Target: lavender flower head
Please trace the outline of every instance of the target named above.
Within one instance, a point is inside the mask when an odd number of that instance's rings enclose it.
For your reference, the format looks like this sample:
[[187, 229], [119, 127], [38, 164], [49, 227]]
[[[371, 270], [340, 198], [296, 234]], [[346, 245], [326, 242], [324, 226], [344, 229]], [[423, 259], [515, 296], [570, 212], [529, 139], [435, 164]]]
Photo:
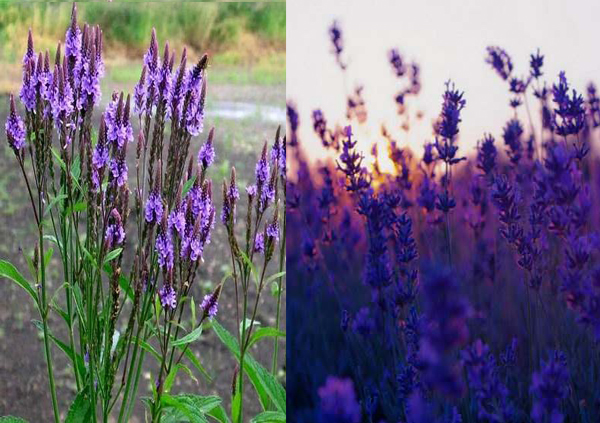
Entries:
[[357, 399], [352, 380], [339, 378], [332, 376], [328, 376], [324, 386], [322, 386], [317, 390], [321, 401], [320, 409], [322, 418], [324, 422], [348, 423], [359, 423], [361, 419], [361, 407]]
[[153, 222], [158, 223], [163, 215], [163, 203], [159, 192], [154, 191], [149, 194], [146, 204], [145, 213], [145, 218], [148, 223], [152, 223]]
[[512, 62], [510, 56], [502, 48], [495, 46], [488, 46], [487, 49], [487, 55], [486, 62], [490, 64], [502, 79], [507, 80], [512, 72], [513, 68]]
[[203, 145], [199, 151], [198, 156], [198, 164], [202, 166], [203, 169], [207, 169], [214, 161], [216, 156], [214, 147], [213, 142], [213, 135], [214, 129], [211, 129], [208, 139]]
[[159, 290], [159, 295], [162, 307], [168, 310], [174, 310], [177, 306], [177, 298], [176, 293], [172, 286], [166, 285]]
[[24, 122], [21, 117], [17, 114], [13, 95], [11, 93], [10, 100], [10, 112], [7, 120], [5, 124], [5, 127], [7, 139], [10, 146], [16, 153], [20, 150], [25, 147], [25, 141], [26, 135]]
[[117, 158], [113, 158], [110, 163], [110, 169], [113, 177], [116, 181], [118, 187], [122, 186], [127, 182], [128, 172], [128, 167], [124, 156]]
[[494, 137], [490, 134], [485, 134], [483, 140], [479, 141], [477, 147], [477, 168], [484, 172], [485, 175], [491, 175], [495, 167], [496, 163], [497, 150], [494, 144], [495, 142]]
[[533, 403], [531, 416], [536, 423], [548, 421], [552, 423], [562, 423], [564, 419], [564, 415], [561, 411], [561, 403], [568, 398], [570, 391], [570, 377], [565, 355], [559, 351], [554, 351], [546, 362], [542, 362], [541, 370], [533, 374], [532, 379], [532, 384], [530, 388], [533, 398]]
[[82, 34], [81, 30], [77, 24], [77, 10], [75, 2], [72, 8], [71, 23], [65, 34], [65, 57], [71, 59], [75, 62], [79, 61], [81, 56], [82, 38]]
[[146, 84], [146, 76], [147, 68], [148, 67], [144, 66], [139, 80], [134, 89], [134, 113], [139, 116], [146, 112], [146, 102], [145, 100], [147, 87]]
[[265, 243], [264, 234], [259, 232], [256, 236], [254, 244], [254, 251], [257, 253], [264, 253], [265, 249]]
[[213, 293], [205, 295], [200, 307], [204, 312], [206, 317], [210, 320], [217, 316], [218, 308], [218, 300], [221, 289], [220, 285]]
[[555, 132], [559, 135], [566, 136], [570, 134], [577, 134], [582, 130], [585, 124], [585, 110], [583, 97], [573, 89], [570, 97], [569, 94], [569, 86], [564, 72], [560, 72], [558, 84], [554, 84], [552, 88], [553, 100], [556, 106], [554, 113], [554, 124]]
[[260, 187], [264, 186], [268, 179], [269, 179], [270, 169], [269, 163], [266, 156], [266, 143], [263, 148], [262, 153], [260, 158], [256, 164], [255, 168], [256, 186]]
[[109, 141], [115, 143], [119, 149], [122, 149], [126, 142], [133, 142], [133, 132], [131, 123], [129, 119], [130, 98], [129, 94], [126, 103], [123, 102], [123, 93], [118, 98], [113, 93], [113, 99], [107, 106], [105, 114], [105, 119], [107, 130], [107, 137]]
[[172, 239], [169, 232], [168, 234], [164, 229], [156, 236], [155, 248], [158, 255], [158, 262], [161, 268], [173, 269], [174, 261], [174, 251]]
[[32, 32], [31, 27], [28, 32], [27, 48], [26, 52], [23, 57], [22, 62], [24, 66], [27, 65], [27, 64], [30, 60], [35, 59], [35, 55], [34, 48]]
[[278, 242], [279, 240], [279, 227], [276, 221], [271, 223], [266, 226], [266, 234], [269, 240], [272, 241]]
[[113, 209], [111, 213], [111, 223], [107, 226], [105, 234], [105, 241], [107, 244], [108, 248], [112, 248], [118, 245], [122, 244], [125, 238], [125, 232], [122, 223], [120, 215], [116, 209]]
[[36, 104], [36, 78], [34, 74], [35, 64], [35, 58], [32, 58], [24, 64], [22, 85], [19, 96], [23, 104], [28, 111], [34, 111]]

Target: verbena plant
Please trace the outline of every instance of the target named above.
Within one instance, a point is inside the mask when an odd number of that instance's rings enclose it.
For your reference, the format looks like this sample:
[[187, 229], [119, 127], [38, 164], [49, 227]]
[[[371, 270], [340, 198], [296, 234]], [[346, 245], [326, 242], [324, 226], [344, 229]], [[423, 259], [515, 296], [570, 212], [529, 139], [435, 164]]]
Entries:
[[[201, 301], [198, 312], [191, 291], [218, 215], [207, 170], [215, 160], [214, 127], [194, 160], [192, 139], [203, 131], [208, 58], [205, 54], [189, 69], [185, 49], [174, 71], [175, 56], [166, 42], [162, 59], [154, 30], [134, 96], [114, 92], [95, 132], [92, 128], [92, 116], [101, 99], [100, 80], [104, 74], [101, 28], [77, 24], [75, 4], [63, 49], [59, 43], [53, 66], [48, 53], [35, 54], [31, 30], [23, 63], [23, 83], [19, 97], [26, 113], [22, 119], [12, 95], [5, 133], [25, 179], [37, 230], [37, 241], [32, 254], [24, 253], [31, 279], [26, 278], [12, 263], [0, 260], [0, 275], [14, 281], [29, 294], [40, 317], [35, 323], [42, 333], [55, 422], [60, 418], [51, 346], [52, 342], [70, 359], [73, 378], [78, 392], [66, 414], [66, 422], [108, 421], [110, 416], [120, 422], [128, 421], [138, 398], [139, 381], [148, 354], [158, 362], [151, 397], [144, 398], [148, 420], [206, 422], [208, 418], [223, 422], [242, 422], [245, 375], [251, 381], [265, 410], [252, 421], [285, 421], [285, 391], [276, 378], [278, 339], [285, 335], [279, 330], [285, 245], [285, 218], [280, 230], [279, 181], [285, 178], [285, 140], [277, 133], [270, 153], [265, 144], [256, 166], [256, 183], [248, 187], [245, 242], [237, 244], [236, 208], [240, 200], [233, 167], [229, 183], [223, 182], [223, 204], [220, 216], [229, 238], [232, 271]], [[188, 347], [210, 326], [235, 357], [240, 367], [232, 370], [233, 388], [230, 413], [222, 406], [220, 397], [170, 393], [180, 370], [195, 378], [192, 368], [210, 380], [200, 361]], [[225, 283], [235, 283], [236, 338], [216, 321], [219, 297]], [[255, 329], [257, 311], [263, 288], [270, 284], [277, 299], [277, 327]], [[271, 373], [251, 356], [248, 348], [264, 337], [274, 337], [275, 346]], [[64, 282], [52, 292], [48, 283], [49, 266], [54, 250], [59, 252]], [[126, 149], [135, 139], [135, 188], [130, 190]], [[69, 338], [61, 339], [49, 327], [52, 313], [63, 319]], [[279, 272], [267, 277], [267, 267], [279, 250]], [[139, 129], [135, 138], [133, 124], [137, 121]], [[122, 332], [117, 330], [121, 321], [126, 329]]]

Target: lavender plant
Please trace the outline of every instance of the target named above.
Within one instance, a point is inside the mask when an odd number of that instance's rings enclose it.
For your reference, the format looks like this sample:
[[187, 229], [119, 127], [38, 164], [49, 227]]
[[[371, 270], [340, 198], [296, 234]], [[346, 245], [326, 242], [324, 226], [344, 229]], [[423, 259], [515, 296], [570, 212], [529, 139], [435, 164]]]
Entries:
[[[57, 423], [60, 417], [51, 344], [55, 344], [69, 359], [77, 394], [66, 414], [66, 421], [129, 421], [138, 398], [140, 378], [149, 354], [158, 362], [152, 369], [152, 395], [144, 399], [148, 421], [207, 421], [208, 416], [220, 422], [242, 421], [244, 375], [250, 378], [265, 410], [255, 421], [285, 421], [285, 392], [275, 376], [280, 325], [280, 310], [285, 248], [285, 218], [280, 231], [279, 181], [285, 180], [285, 140], [277, 134], [270, 157], [265, 144], [256, 169], [256, 183], [248, 188], [248, 224], [245, 248], [238, 248], [236, 238], [236, 207], [240, 199], [233, 168], [230, 184], [224, 184], [221, 220], [226, 229], [232, 253], [232, 271], [196, 307], [192, 292], [218, 217], [209, 170], [216, 160], [216, 133], [213, 127], [195, 157], [195, 140], [204, 130], [208, 59], [206, 54], [189, 66], [185, 48], [177, 64], [167, 41], [161, 56], [154, 30], [134, 95], [113, 92], [96, 131], [91, 121], [101, 100], [100, 81], [104, 74], [102, 29], [77, 23], [77, 8], [73, 5], [71, 23], [65, 34], [64, 49], [59, 42], [53, 65], [48, 52], [35, 54], [31, 30], [23, 63], [23, 82], [19, 97], [25, 113], [20, 114], [13, 94], [10, 98], [10, 112], [5, 127], [8, 144], [14, 153], [26, 184], [38, 238], [32, 254], [24, 254], [29, 266], [31, 282], [11, 263], [0, 260], [0, 275], [14, 281], [29, 294], [41, 319], [34, 322], [42, 333], [54, 418]], [[224, 409], [221, 397], [171, 393], [179, 371], [195, 378], [190, 366], [210, 381], [210, 377], [190, 347], [211, 326], [240, 363], [235, 371], [231, 413]], [[238, 342], [216, 320], [220, 295], [230, 276], [234, 279], [237, 305], [239, 286], [243, 315], [236, 314]], [[277, 327], [254, 330], [261, 291], [272, 281], [277, 300]], [[271, 373], [250, 356], [249, 347], [266, 336], [276, 339]], [[58, 249], [64, 283], [51, 293], [47, 277], [54, 249]], [[69, 340], [61, 340], [49, 329], [52, 314], [63, 318]], [[267, 278], [267, 267], [278, 248], [279, 272]], [[128, 169], [128, 151], [134, 150], [135, 169]], [[254, 298], [249, 295], [252, 277], [258, 281]], [[253, 258], [264, 263], [258, 277]]]
[[[595, 422], [600, 418], [598, 334], [598, 214], [593, 205], [598, 203], [597, 95], [593, 84], [587, 87], [587, 99], [571, 86], [564, 72], [552, 83], [544, 82], [544, 57], [538, 49], [528, 59], [525, 77], [517, 77], [518, 63], [501, 47], [488, 47], [485, 58], [506, 86], [511, 117], [497, 134], [493, 129], [483, 134], [474, 151], [458, 153], [461, 142], [462, 112], [469, 97], [449, 82], [443, 94], [442, 112], [432, 125], [432, 141], [424, 141], [423, 157], [418, 157], [383, 125], [376, 146], [360, 151], [358, 138], [366, 118], [369, 105], [361, 95], [360, 113], [349, 113], [343, 122], [331, 123], [319, 109], [313, 113], [314, 140], [300, 140], [301, 119], [293, 101], [288, 102], [289, 133], [293, 140], [287, 194], [290, 246], [288, 250], [290, 289], [288, 304], [289, 348], [295, 354], [288, 367], [292, 419], [301, 422]], [[399, 127], [407, 131], [420, 114], [410, 99], [419, 93], [418, 65], [409, 66], [397, 48], [381, 59], [391, 63], [391, 77], [406, 83], [400, 94], [390, 93], [390, 107], [397, 107]], [[335, 23], [329, 31], [336, 66], [343, 52], [343, 78], [352, 71], [341, 25]], [[303, 151], [319, 141], [330, 155], [325, 160], [309, 162]], [[341, 103], [357, 105], [355, 92], [347, 92]], [[393, 166], [385, 172], [380, 164], [385, 154]]]

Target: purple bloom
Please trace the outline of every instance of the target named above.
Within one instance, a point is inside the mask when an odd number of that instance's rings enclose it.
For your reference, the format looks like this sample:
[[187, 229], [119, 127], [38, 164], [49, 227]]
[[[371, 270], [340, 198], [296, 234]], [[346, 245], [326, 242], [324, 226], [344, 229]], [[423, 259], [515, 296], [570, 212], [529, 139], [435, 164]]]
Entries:
[[264, 186], [267, 181], [269, 177], [270, 171], [270, 167], [266, 157], [266, 146], [263, 150], [263, 153], [257, 163], [256, 162], [255, 171], [256, 183], [258, 187]]
[[13, 96], [11, 93], [10, 100], [10, 112], [7, 120], [5, 124], [6, 135], [9, 144], [14, 151], [17, 152], [25, 147], [26, 132], [24, 123], [21, 117], [17, 114]]
[[25, 107], [29, 111], [33, 111], [36, 106], [36, 78], [34, 74], [35, 64], [35, 58], [32, 58], [24, 65], [22, 86], [19, 97]]
[[78, 62], [81, 56], [82, 38], [82, 33], [77, 23], [77, 11], [76, 4], [73, 4], [72, 11], [71, 19], [71, 23], [65, 34], [65, 58], [72, 59], [74, 63]]
[[257, 186], [253, 184], [246, 187], [246, 191], [249, 196], [252, 197], [256, 196], [257, 192]]
[[92, 157], [92, 163], [95, 169], [99, 169], [103, 168], [108, 163], [109, 159], [109, 151], [108, 147], [104, 143], [99, 140], [94, 149]]
[[110, 163], [110, 168], [113, 178], [117, 181], [117, 186], [121, 187], [126, 183], [128, 174], [128, 167], [126, 162], [124, 158], [113, 158]]
[[532, 77], [537, 79], [543, 75], [541, 69], [543, 65], [544, 60], [544, 56], [540, 54], [539, 48], [536, 53], [530, 55], [530, 73]]
[[204, 312], [207, 316], [209, 320], [212, 320], [216, 315], [218, 311], [218, 294], [220, 291], [220, 289], [216, 289], [214, 293], [205, 295], [200, 307]]
[[55, 65], [55, 73], [54, 71], [53, 79], [57, 81], [54, 85], [52, 97], [50, 102], [52, 114], [55, 124], [65, 124], [68, 118], [73, 111], [73, 93], [70, 84], [66, 81], [63, 69]]
[[343, 42], [341, 29], [336, 21], [334, 21], [329, 29], [329, 34], [333, 49], [333, 52], [336, 58], [336, 60], [342, 70], [346, 69], [346, 65], [342, 62], [341, 55], [343, 48]]
[[[215, 160], [215, 150], [213, 144], [212, 138], [210, 135], [208, 139], [203, 145], [199, 151], [198, 156], [198, 163], [203, 166], [201, 167], [206, 170]], [[212, 130], [211, 133], [212, 135]]]
[[323, 421], [341, 423], [359, 423], [361, 419], [361, 406], [357, 400], [352, 380], [328, 376], [325, 385], [318, 388], [318, 394], [321, 401], [320, 410]]
[[206, 85], [206, 81], [203, 74], [202, 66], [202, 58], [201, 61], [193, 68], [188, 72], [187, 81], [187, 87], [189, 102], [186, 112], [185, 121], [187, 130], [192, 136], [196, 136], [203, 130], [204, 108]]
[[186, 210], [184, 206], [178, 206], [173, 209], [169, 215], [168, 220], [168, 228], [170, 229], [175, 228], [180, 237], [183, 238], [185, 233], [186, 223], [186, 217], [185, 219]]
[[354, 317], [352, 324], [352, 330], [357, 334], [364, 336], [368, 336], [375, 331], [375, 321], [371, 315], [369, 307], [362, 307]]
[[512, 61], [506, 51], [499, 47], [495, 46], [487, 47], [487, 51], [488, 55], [485, 61], [490, 64], [502, 79], [507, 80], [509, 77], [513, 69]]
[[276, 221], [267, 225], [266, 230], [267, 237], [272, 241], [278, 242], [279, 240], [279, 227]]
[[159, 290], [159, 295], [162, 307], [168, 310], [172, 310], [176, 309], [177, 305], [177, 298], [175, 290], [169, 285], [165, 285], [164, 287]]
[[553, 85], [552, 89], [553, 95], [553, 101], [556, 106], [554, 112], [554, 126], [555, 132], [559, 135], [566, 136], [570, 134], [577, 134], [582, 130], [585, 124], [585, 110], [583, 97], [573, 89], [570, 97], [569, 94], [569, 86], [564, 72], [560, 72], [559, 77], [559, 83]]
[[522, 154], [522, 148], [521, 137], [523, 133], [523, 129], [521, 124], [518, 119], [514, 118], [509, 121], [504, 128], [503, 137], [505, 145], [509, 148], [506, 151], [512, 163], [516, 165], [518, 164]]
[[163, 215], [163, 203], [161, 198], [160, 193], [152, 191], [149, 196], [146, 203], [145, 214], [145, 218], [148, 223], [154, 222], [157, 223], [159, 222]]
[[105, 114], [105, 119], [107, 130], [107, 139], [117, 145], [119, 149], [122, 149], [126, 142], [133, 142], [133, 132], [131, 123], [128, 116], [130, 98], [128, 97], [125, 105], [123, 101], [123, 94], [118, 98], [113, 94], [113, 99], [107, 106]]
[[134, 89], [134, 113], [139, 116], [146, 112], [146, 103], [145, 99], [146, 93], [146, 73], [148, 67], [144, 66], [139, 80]]
[[166, 266], [168, 270], [173, 268], [174, 252], [172, 240], [170, 234], [163, 231], [157, 235], [155, 245], [156, 252], [158, 253], [158, 261], [161, 268]]
[[485, 175], [491, 175], [495, 167], [496, 163], [497, 150], [494, 144], [496, 139], [490, 134], [485, 134], [483, 140], [478, 141], [477, 148], [477, 168], [483, 171]]
[[254, 246], [254, 251], [258, 253], [264, 253], [265, 247], [264, 233], [258, 233], [256, 236]]
[[125, 232], [122, 223], [121, 217], [117, 209], [113, 208], [110, 215], [109, 219], [109, 223], [106, 229], [105, 236], [105, 240], [109, 249], [110, 248], [122, 244], [125, 238]]
[[35, 53], [34, 49], [32, 33], [31, 28], [30, 28], [28, 33], [27, 48], [26, 52], [23, 57], [22, 62], [24, 66], [27, 65], [30, 60], [35, 59]]
[[547, 421], [554, 423], [562, 423], [564, 419], [561, 406], [562, 402], [568, 398], [570, 391], [570, 377], [565, 355], [559, 351], [552, 352], [549, 358], [546, 362], [542, 362], [541, 370], [533, 374], [530, 390], [533, 397], [533, 403], [531, 416], [536, 423]]

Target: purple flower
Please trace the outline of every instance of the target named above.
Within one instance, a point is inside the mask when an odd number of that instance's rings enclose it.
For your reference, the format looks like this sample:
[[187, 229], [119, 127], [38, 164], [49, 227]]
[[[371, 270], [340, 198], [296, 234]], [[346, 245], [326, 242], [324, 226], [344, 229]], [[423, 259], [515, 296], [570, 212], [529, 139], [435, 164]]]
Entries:
[[573, 89], [570, 97], [569, 94], [569, 86], [564, 72], [560, 72], [558, 84], [554, 84], [552, 88], [553, 100], [556, 106], [554, 112], [554, 126], [555, 132], [559, 135], [566, 136], [570, 134], [577, 134], [582, 130], [585, 124], [585, 110], [583, 97]]
[[516, 165], [518, 164], [522, 154], [522, 148], [521, 137], [523, 133], [523, 129], [521, 124], [518, 119], [514, 118], [509, 121], [504, 128], [503, 137], [505, 145], [509, 148], [506, 151], [508, 156], [512, 163]]
[[35, 59], [35, 54], [33, 40], [31, 28], [30, 28], [28, 33], [27, 48], [26, 52], [23, 57], [22, 62], [24, 66], [27, 65], [30, 60]]
[[107, 106], [105, 114], [105, 119], [107, 130], [107, 139], [117, 145], [119, 149], [122, 149], [126, 142], [133, 142], [133, 132], [131, 123], [129, 119], [129, 110], [130, 98], [128, 95], [126, 103], [123, 102], [123, 97], [122, 93], [118, 99], [114, 94], [113, 99]]
[[126, 183], [128, 174], [128, 167], [125, 161], [124, 157], [122, 158], [113, 158], [110, 163], [110, 168], [113, 178], [117, 181], [117, 186], [121, 187]]
[[219, 287], [214, 293], [205, 295], [200, 307], [204, 312], [207, 316], [210, 321], [217, 315], [218, 309], [218, 295], [220, 291]]
[[562, 423], [564, 419], [561, 406], [562, 402], [568, 398], [570, 391], [570, 377], [565, 355], [559, 351], [553, 351], [546, 362], [542, 362], [540, 371], [534, 372], [530, 389], [533, 399], [533, 403], [531, 416], [536, 423], [548, 421], [552, 423]]
[[26, 132], [24, 123], [21, 117], [17, 114], [13, 95], [11, 93], [10, 100], [10, 112], [7, 120], [5, 124], [6, 135], [9, 144], [15, 153], [25, 147]]
[[494, 144], [496, 139], [490, 134], [485, 134], [483, 140], [478, 141], [477, 148], [477, 168], [484, 172], [485, 175], [491, 175], [495, 167], [496, 163], [497, 150]]
[[263, 152], [260, 158], [256, 164], [255, 168], [256, 186], [260, 187], [264, 186], [267, 181], [269, 177], [270, 171], [270, 167], [268, 161], [266, 157], [266, 145], [263, 149]]
[[162, 231], [156, 236], [155, 248], [158, 255], [158, 262], [161, 268], [166, 266], [168, 270], [173, 268], [174, 256], [174, 252], [172, 240], [170, 234]]
[[354, 317], [352, 324], [352, 330], [357, 334], [364, 336], [368, 336], [375, 331], [375, 321], [371, 315], [369, 307], [362, 307]]
[[34, 74], [35, 64], [35, 58], [32, 58], [24, 65], [22, 86], [19, 97], [25, 107], [29, 111], [33, 111], [36, 106], [36, 79]]
[[204, 108], [206, 85], [206, 80], [203, 73], [203, 58], [194, 68], [189, 70], [187, 78], [187, 95], [189, 98], [189, 103], [186, 112], [185, 121], [187, 130], [192, 136], [196, 136], [203, 130]]
[[125, 236], [125, 232], [121, 224], [112, 223], [114, 224], [108, 224], [105, 235], [105, 240], [110, 248], [115, 247], [113, 246], [120, 245], [124, 240]]
[[359, 423], [361, 419], [361, 406], [357, 400], [352, 380], [339, 378], [332, 376], [328, 376], [324, 386], [321, 386], [318, 390], [318, 394], [321, 401], [320, 408], [321, 414], [323, 421], [341, 423]]
[[73, 95], [71, 87], [67, 80], [65, 79], [64, 70], [56, 65], [55, 67], [55, 71], [53, 75], [53, 79], [58, 82], [54, 83], [52, 98], [50, 102], [52, 114], [55, 124], [65, 124], [68, 118], [73, 111]]
[[162, 307], [167, 310], [172, 310], [176, 309], [177, 305], [177, 298], [175, 290], [169, 285], [165, 285], [164, 287], [159, 290], [159, 295]]
[[[203, 167], [201, 168], [206, 169], [215, 161], [215, 150], [213, 144], [212, 136], [209, 136], [208, 140], [203, 145], [199, 151], [198, 156], [198, 163]], [[212, 129], [211, 132], [212, 135]]]
[[486, 62], [490, 64], [502, 79], [507, 80], [509, 77], [513, 69], [512, 61], [506, 51], [499, 47], [495, 46], [487, 47], [487, 55]]
[[152, 223], [153, 222], [158, 223], [163, 215], [163, 204], [162, 199], [159, 192], [152, 191], [149, 195], [146, 203], [145, 214], [145, 218], [148, 223]]
[[258, 253], [264, 253], [265, 247], [264, 233], [258, 233], [256, 236], [254, 244], [254, 251]]
[[543, 75], [541, 69], [543, 65], [544, 60], [544, 56], [540, 54], [539, 48], [536, 53], [530, 55], [530, 74], [533, 78], [537, 79]]
[[255, 197], [257, 193], [257, 186], [253, 184], [246, 187], [246, 191], [249, 197]]
[[146, 112], [146, 103], [145, 99], [146, 93], [146, 73], [148, 67], [144, 66], [139, 80], [134, 89], [134, 113], [139, 116]]
[[82, 33], [77, 23], [77, 10], [75, 2], [72, 8], [71, 23], [65, 34], [65, 57], [72, 60], [74, 63], [78, 62], [81, 56], [82, 38]]
[[108, 163], [109, 159], [109, 150], [105, 143], [99, 140], [94, 149], [92, 157], [92, 163], [95, 170], [103, 168]]
[[329, 29], [329, 34], [333, 49], [333, 52], [340, 67], [343, 71], [347, 66], [342, 62], [341, 58], [341, 54], [343, 50], [343, 42], [341, 29], [336, 21], [334, 21]]
[[182, 239], [185, 233], [186, 224], [186, 220], [185, 213], [186, 215], [186, 210], [184, 206], [181, 205], [174, 208], [169, 215], [168, 220], [168, 227], [170, 231], [173, 227]]
[[279, 241], [279, 227], [276, 221], [272, 223], [268, 224], [266, 228], [266, 234], [269, 240], [272, 242], [274, 241], [277, 242]]

